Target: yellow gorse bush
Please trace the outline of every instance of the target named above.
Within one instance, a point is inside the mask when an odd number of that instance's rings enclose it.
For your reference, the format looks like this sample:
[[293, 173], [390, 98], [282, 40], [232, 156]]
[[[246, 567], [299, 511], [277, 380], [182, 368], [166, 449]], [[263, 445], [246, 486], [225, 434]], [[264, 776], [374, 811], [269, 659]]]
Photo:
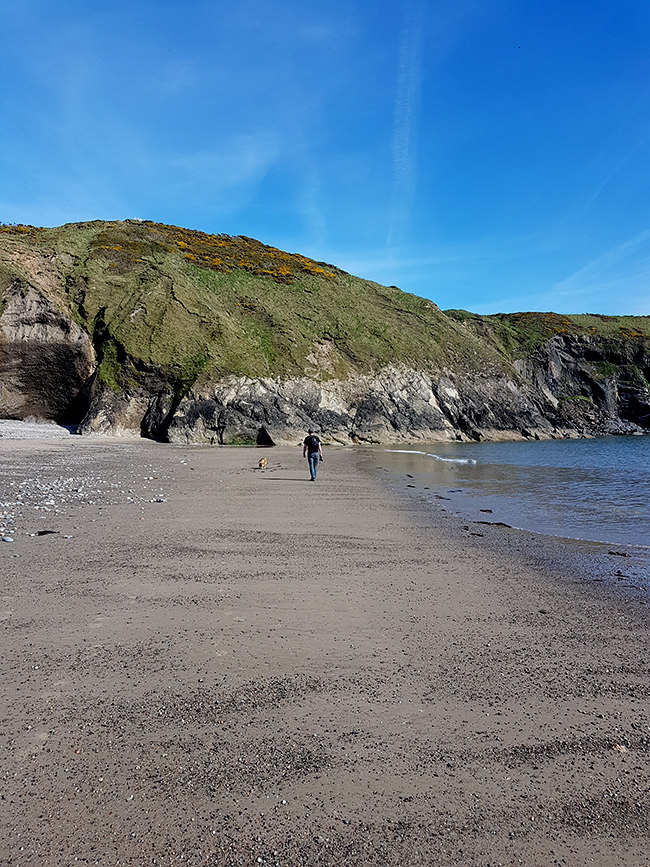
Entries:
[[6, 224], [2, 224], [0, 227], [0, 231], [10, 233], [14, 233], [16, 232], [24, 234], [28, 233], [35, 227], [21, 224], [14, 225]]
[[222, 272], [229, 273], [236, 269], [241, 269], [255, 275], [269, 277], [278, 282], [288, 284], [296, 277], [302, 274], [307, 274], [331, 280], [339, 270], [331, 266], [316, 262], [299, 254], [290, 254], [245, 236], [213, 235], [174, 226], [151, 224], [177, 249], [186, 251], [185, 258], [199, 266]]

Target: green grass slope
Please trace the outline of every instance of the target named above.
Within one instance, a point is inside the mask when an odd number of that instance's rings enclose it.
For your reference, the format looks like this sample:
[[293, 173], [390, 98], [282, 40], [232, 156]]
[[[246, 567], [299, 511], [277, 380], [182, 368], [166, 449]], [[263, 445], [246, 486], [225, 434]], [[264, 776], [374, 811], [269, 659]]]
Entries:
[[650, 345], [650, 316], [609, 316], [597, 314], [584, 314], [562, 315], [550, 312], [527, 312], [482, 316], [463, 310], [446, 310], [444, 314], [488, 339], [507, 357], [518, 357], [531, 354], [555, 336], [583, 338], [595, 337], [602, 343], [619, 342]]
[[[18, 277], [35, 284], [91, 334], [100, 361], [99, 381], [117, 390], [123, 382], [125, 358], [137, 366], [154, 365], [183, 391], [195, 382], [214, 380], [232, 373], [251, 377], [309, 375], [319, 378], [344, 377], [353, 371], [370, 372], [390, 363], [402, 362], [420, 369], [450, 367], [458, 370], [499, 371], [503, 363], [497, 351], [425, 299], [349, 275], [335, 267], [272, 248], [250, 238], [208, 234], [149, 222], [113, 222], [93, 221], [49, 229], [20, 226], [0, 226], [0, 291]], [[327, 346], [325, 355], [313, 351]]]

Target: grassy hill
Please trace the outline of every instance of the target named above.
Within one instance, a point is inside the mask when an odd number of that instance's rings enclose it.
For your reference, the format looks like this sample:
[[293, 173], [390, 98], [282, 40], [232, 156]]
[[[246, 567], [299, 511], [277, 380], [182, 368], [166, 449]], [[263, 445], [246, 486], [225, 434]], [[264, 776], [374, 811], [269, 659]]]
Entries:
[[[273, 248], [251, 238], [215, 235], [145, 221], [94, 221], [49, 228], [0, 225], [0, 311], [11, 298], [12, 337], [0, 339], [0, 366], [8, 383], [5, 411], [20, 415], [27, 403], [58, 418], [83, 406], [101, 429], [140, 427], [147, 434], [164, 437], [181, 403], [185, 426], [194, 430], [215, 421], [231, 398], [216, 396], [215, 385], [227, 386], [228, 377], [316, 383], [359, 383], [362, 377], [400, 368], [402, 380], [366, 383], [364, 396], [338, 393], [336, 412], [308, 395], [260, 398], [258, 391], [240, 399], [237, 424], [254, 428], [259, 416], [275, 422], [278, 429], [318, 422], [344, 433], [358, 432], [363, 407], [370, 436], [407, 438], [410, 433], [455, 429], [466, 436], [493, 435], [500, 430], [559, 430], [564, 422], [556, 413], [557, 401], [585, 399], [601, 409], [600, 421], [589, 421], [592, 430], [620, 412], [621, 418], [647, 426], [650, 415], [650, 318], [524, 313], [481, 316], [462, 310], [442, 311], [429, 300], [350, 275], [336, 267]], [[47, 362], [52, 386], [40, 374], [48, 354], [46, 321], [55, 322], [60, 343], [75, 322], [94, 372], [71, 384], [55, 411], [46, 393], [55, 387], [63, 392], [73, 362]], [[297, 401], [292, 410], [277, 410], [281, 402]], [[57, 358], [73, 358], [73, 345]], [[418, 386], [418, 372], [430, 379]], [[20, 335], [31, 328], [29, 341]]]
[[489, 338], [505, 355], [529, 354], [547, 343], [549, 339], [555, 336], [595, 337], [607, 341], [644, 341], [650, 338], [650, 316], [610, 316], [599, 314], [582, 314], [562, 315], [551, 312], [523, 312], [482, 316], [463, 310], [446, 310], [444, 314], [468, 326], [477, 333]]
[[[197, 379], [213, 380], [232, 373], [254, 377], [310, 374], [318, 378], [344, 378], [350, 371], [371, 372], [390, 362], [402, 362], [418, 367], [452, 366], [470, 369], [500, 366], [498, 354], [455, 319], [446, 316], [428, 300], [352, 276], [335, 267], [270, 247], [250, 238], [214, 235], [148, 222], [113, 222], [93, 221], [50, 229], [21, 226], [0, 227], [0, 290], [19, 275], [34, 284], [36, 262], [40, 272], [39, 287], [91, 335], [100, 361], [99, 379], [117, 388], [124, 358], [157, 366], [186, 387]], [[319, 344], [330, 347], [326, 357], [313, 354]]]

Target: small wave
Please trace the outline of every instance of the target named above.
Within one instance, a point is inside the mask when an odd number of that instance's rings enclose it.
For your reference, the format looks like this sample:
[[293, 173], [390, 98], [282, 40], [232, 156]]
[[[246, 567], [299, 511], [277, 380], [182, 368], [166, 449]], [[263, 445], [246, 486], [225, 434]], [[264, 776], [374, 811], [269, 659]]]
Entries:
[[425, 453], [430, 457], [443, 462], [449, 462], [467, 465], [474, 465], [478, 462], [474, 459], [446, 458], [435, 454]]
[[407, 450], [385, 449], [384, 452], [427, 456], [443, 462], [448, 462], [466, 465], [474, 465], [478, 462], [474, 459], [446, 458], [436, 454], [415, 450]]

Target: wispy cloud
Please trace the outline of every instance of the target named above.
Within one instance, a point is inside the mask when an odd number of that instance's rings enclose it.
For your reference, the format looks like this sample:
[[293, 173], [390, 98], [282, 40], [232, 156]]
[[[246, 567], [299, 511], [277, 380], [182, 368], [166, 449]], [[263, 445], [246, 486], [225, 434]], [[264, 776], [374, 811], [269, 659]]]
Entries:
[[577, 201], [564, 220], [564, 223], [575, 222], [583, 219], [598, 200], [603, 192], [622, 169], [650, 142], [650, 136], [646, 135], [632, 147], [627, 149], [607, 170], [604, 176], [594, 189], [589, 191]]
[[[0, 200], [0, 217], [19, 213], [21, 221], [52, 225], [74, 219], [117, 219], [137, 215], [152, 219], [161, 214], [161, 219], [191, 220], [186, 203], [204, 203], [210, 214], [232, 214], [251, 200], [259, 184], [275, 163], [282, 150], [281, 140], [273, 131], [262, 130], [249, 134], [235, 135], [219, 142], [210, 150], [161, 153], [127, 129], [116, 124], [90, 152], [79, 146], [70, 157], [66, 171], [49, 171], [45, 177], [35, 164], [33, 171], [35, 182], [32, 190], [4, 190]], [[72, 156], [78, 159], [72, 166]]]
[[393, 177], [392, 196], [387, 245], [390, 252], [402, 242], [407, 233], [415, 186], [417, 167], [416, 136], [422, 77], [422, 57], [424, 16], [424, 4], [419, 0], [411, 0], [407, 6], [406, 20], [401, 34], [392, 138]]
[[209, 189], [211, 193], [232, 188], [259, 179], [278, 156], [281, 147], [277, 135], [271, 131], [260, 131], [254, 134], [237, 135], [219, 143], [215, 149], [192, 153], [179, 154], [160, 161], [159, 168], [166, 172], [171, 169], [177, 173], [178, 182], [181, 186], [201, 184]]
[[592, 260], [573, 274], [556, 284], [546, 298], [552, 303], [565, 305], [570, 299], [587, 299], [610, 305], [619, 303], [615, 293], [624, 287], [627, 292], [642, 284], [647, 298], [647, 288], [650, 283], [650, 228], [636, 235]]

